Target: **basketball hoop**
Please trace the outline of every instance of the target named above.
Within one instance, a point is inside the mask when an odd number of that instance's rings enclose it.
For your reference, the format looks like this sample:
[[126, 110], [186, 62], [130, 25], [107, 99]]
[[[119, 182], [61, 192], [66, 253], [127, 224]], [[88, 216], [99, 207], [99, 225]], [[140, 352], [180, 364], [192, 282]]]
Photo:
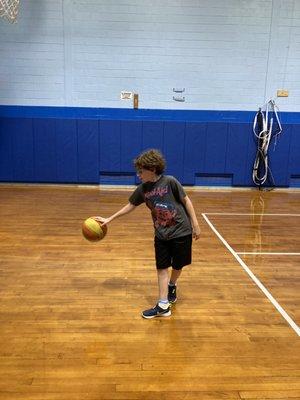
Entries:
[[0, 17], [2, 17], [12, 23], [16, 22], [19, 8], [19, 0], [0, 0]]

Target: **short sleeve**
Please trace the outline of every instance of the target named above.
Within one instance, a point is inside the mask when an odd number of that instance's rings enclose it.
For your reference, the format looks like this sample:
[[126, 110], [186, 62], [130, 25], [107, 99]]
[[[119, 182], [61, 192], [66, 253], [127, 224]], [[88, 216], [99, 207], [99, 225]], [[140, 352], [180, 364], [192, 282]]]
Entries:
[[172, 177], [171, 177], [170, 181], [170, 185], [172, 189], [172, 191], [176, 200], [182, 203], [183, 203], [184, 198], [186, 197], [186, 193], [183, 188], [179, 181], [176, 178]]
[[144, 198], [143, 194], [142, 185], [139, 185], [131, 195], [129, 198], [129, 201], [132, 205], [137, 206], [141, 204], [145, 201]]

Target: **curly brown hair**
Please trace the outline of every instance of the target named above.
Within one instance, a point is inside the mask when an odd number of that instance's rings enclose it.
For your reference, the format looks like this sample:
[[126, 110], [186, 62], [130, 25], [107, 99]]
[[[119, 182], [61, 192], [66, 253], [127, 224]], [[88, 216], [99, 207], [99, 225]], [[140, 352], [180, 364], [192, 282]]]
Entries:
[[136, 169], [136, 170], [143, 169], [141, 168], [148, 170], [153, 171], [158, 175], [162, 174], [164, 171], [166, 166], [166, 162], [162, 154], [159, 150], [155, 149], [150, 149], [143, 152], [137, 157], [134, 160], [134, 165]]

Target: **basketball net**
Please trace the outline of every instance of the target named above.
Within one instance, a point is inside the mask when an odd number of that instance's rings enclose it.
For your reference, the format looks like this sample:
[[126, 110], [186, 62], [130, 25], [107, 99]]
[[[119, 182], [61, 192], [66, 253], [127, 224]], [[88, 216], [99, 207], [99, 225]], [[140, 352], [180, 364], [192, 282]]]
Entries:
[[2, 17], [12, 23], [16, 22], [17, 17], [19, 8], [19, 0], [0, 0], [0, 17]]

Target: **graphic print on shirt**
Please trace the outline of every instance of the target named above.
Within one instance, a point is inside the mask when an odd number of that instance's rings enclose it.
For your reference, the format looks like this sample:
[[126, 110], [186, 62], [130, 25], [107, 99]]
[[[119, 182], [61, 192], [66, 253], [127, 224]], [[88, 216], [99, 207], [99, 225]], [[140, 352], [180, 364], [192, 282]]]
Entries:
[[161, 227], [168, 227], [176, 225], [176, 219], [177, 213], [176, 209], [173, 204], [167, 202], [163, 202], [163, 198], [168, 192], [168, 187], [161, 187], [145, 193], [146, 204], [151, 211], [152, 216], [154, 221], [154, 225], [156, 228]]
[[176, 221], [175, 218], [177, 214], [177, 212], [175, 208], [172, 204], [156, 203], [153, 210], [152, 211], [152, 216], [153, 214], [155, 220], [154, 224], [156, 227], [160, 226], [164, 227], [168, 227], [176, 225]]

